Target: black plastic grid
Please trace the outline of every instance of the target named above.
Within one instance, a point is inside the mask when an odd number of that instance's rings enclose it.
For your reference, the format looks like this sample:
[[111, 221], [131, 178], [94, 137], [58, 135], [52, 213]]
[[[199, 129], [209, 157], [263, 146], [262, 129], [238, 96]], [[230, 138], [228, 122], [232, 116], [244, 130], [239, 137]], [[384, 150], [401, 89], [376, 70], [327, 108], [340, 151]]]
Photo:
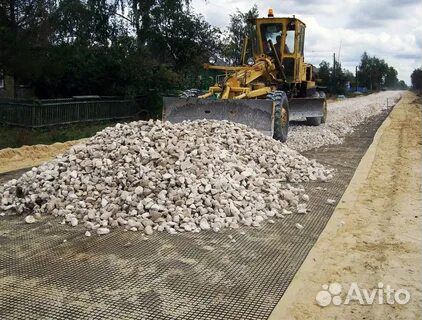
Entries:
[[[258, 229], [249, 228], [244, 235], [239, 234], [240, 230], [228, 230], [221, 233], [208, 232], [169, 235], [164, 232], [152, 235], [148, 240], [140, 240], [139, 233], [116, 231], [104, 236], [85, 237], [83, 228], [60, 225], [57, 220], [49, 217], [42, 223], [27, 225], [19, 217], [0, 218], [0, 319], [210, 319], [266, 319], [283, 294], [328, 221], [335, 207], [326, 203], [327, 198], [339, 200], [344, 192], [361, 158], [372, 141], [375, 132], [388, 113], [383, 113], [357, 129], [342, 145], [324, 147], [304, 154], [337, 169], [336, 177], [328, 183], [309, 183], [304, 185], [310, 197], [310, 213], [306, 215], [294, 215]], [[0, 183], [19, 175], [20, 171], [0, 176]], [[306, 227], [299, 231], [294, 225], [297, 221]], [[236, 242], [230, 242], [229, 234], [233, 235]], [[318, 185], [327, 190], [317, 190]]]

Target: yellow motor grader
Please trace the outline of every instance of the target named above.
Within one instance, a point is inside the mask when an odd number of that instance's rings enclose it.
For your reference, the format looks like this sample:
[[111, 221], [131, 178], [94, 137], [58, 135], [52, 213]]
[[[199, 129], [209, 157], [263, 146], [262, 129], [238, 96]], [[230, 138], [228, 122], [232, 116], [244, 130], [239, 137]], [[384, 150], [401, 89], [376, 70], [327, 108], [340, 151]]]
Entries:
[[245, 36], [239, 66], [221, 65], [215, 65], [217, 58], [211, 57], [209, 62], [203, 66], [207, 69], [219, 70], [223, 73], [216, 77], [216, 83], [209, 88], [208, 92], [201, 94], [199, 90], [190, 90], [182, 97], [164, 97], [163, 119], [172, 122], [203, 119], [224, 120], [245, 124], [277, 139], [284, 142], [287, 138], [290, 120], [306, 120], [308, 124], [316, 126], [325, 122], [327, 111], [325, 93], [317, 91], [316, 80], [316, 70], [312, 65], [304, 62], [305, 23], [294, 17], [275, 18], [270, 8], [267, 18], [258, 18], [251, 20], [254, 30], [252, 37]]

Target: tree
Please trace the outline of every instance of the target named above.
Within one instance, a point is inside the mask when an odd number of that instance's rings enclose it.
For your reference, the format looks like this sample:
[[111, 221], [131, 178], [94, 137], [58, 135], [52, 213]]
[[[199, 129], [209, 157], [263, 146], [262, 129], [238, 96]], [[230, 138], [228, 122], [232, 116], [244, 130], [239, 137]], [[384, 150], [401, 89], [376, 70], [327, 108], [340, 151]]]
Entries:
[[321, 82], [320, 85], [328, 88], [329, 92], [337, 94], [344, 94], [346, 90], [346, 85], [348, 81], [350, 83], [355, 81], [354, 76], [351, 72], [347, 70], [342, 68], [340, 61], [335, 61], [335, 67], [333, 68], [327, 61], [323, 60], [319, 65], [318, 74], [318, 78]]
[[241, 53], [243, 47], [243, 43], [245, 36], [248, 36], [250, 41], [254, 40], [253, 39], [254, 26], [251, 24], [250, 20], [258, 17], [259, 13], [257, 5], [254, 5], [251, 9], [245, 12], [242, 12], [238, 9], [235, 14], [230, 15], [230, 24], [227, 30], [227, 34], [222, 47], [222, 54], [226, 61], [230, 62], [231, 64], [240, 65]]
[[396, 88], [400, 90], [407, 90], [408, 88], [407, 84], [402, 80], [400, 80], [397, 85]]
[[366, 87], [370, 90], [379, 90], [383, 88], [396, 88], [398, 85], [397, 71], [392, 67], [388, 65], [385, 61], [374, 56], [370, 57], [365, 51], [361, 58], [361, 61], [359, 66], [358, 77], [359, 84]]
[[219, 44], [220, 32], [217, 28], [211, 27], [201, 16], [186, 10], [182, 4], [177, 4], [172, 0], [159, 0], [160, 5], [155, 7], [151, 14], [151, 24], [149, 49], [153, 56], [162, 63], [169, 63], [173, 65], [177, 71], [185, 68], [202, 67], [203, 62], [207, 60], [210, 55], [215, 52]]
[[51, 0], [40, 0], [36, 1], [26, 0], [4, 0], [0, 2], [0, 67], [4, 72], [17, 78], [25, 80], [29, 79], [40, 70], [38, 61], [42, 58], [45, 53], [45, 49], [48, 44], [48, 40], [51, 33], [50, 18], [50, 13], [56, 8], [55, 1]]
[[344, 77], [345, 80], [351, 83], [351, 84], [356, 82], [355, 74], [348, 70], [344, 69], [343, 69]]
[[[115, 0], [114, 4], [115, 4], [117, 8], [120, 8], [116, 14], [117, 15], [125, 20], [130, 23], [130, 26], [134, 29], [136, 37], [136, 47], [138, 51], [142, 51], [142, 49], [146, 46], [148, 42], [149, 34], [151, 23], [151, 12], [158, 2], [155, 0]], [[180, 1], [173, 1], [176, 3], [180, 3]]]
[[207, 23], [202, 16], [193, 13], [189, 8], [189, 2], [183, 0], [10, 0], [0, 1], [0, 70], [19, 79], [19, 83], [32, 84], [38, 97], [44, 98], [63, 97], [82, 94], [119, 95], [136, 95], [153, 91], [163, 91], [185, 86], [188, 78], [194, 78], [203, 62], [220, 47], [220, 31]]
[[390, 66], [390, 67], [387, 68], [386, 73], [384, 79], [384, 86], [391, 89], [394, 88], [398, 87], [399, 81], [397, 77], [398, 73], [397, 70]]
[[411, 81], [413, 89], [417, 90], [421, 90], [422, 88], [422, 69], [421, 67], [419, 68], [414, 70], [411, 75]]
[[318, 79], [322, 80], [321, 81], [321, 85], [324, 86], [329, 86], [331, 77], [331, 68], [329, 62], [328, 62], [324, 60], [319, 64], [318, 75]]
[[345, 78], [343, 70], [339, 61], [335, 60], [334, 63], [333, 67], [331, 71], [332, 75], [331, 87], [331, 91], [335, 93], [344, 94], [345, 92]]

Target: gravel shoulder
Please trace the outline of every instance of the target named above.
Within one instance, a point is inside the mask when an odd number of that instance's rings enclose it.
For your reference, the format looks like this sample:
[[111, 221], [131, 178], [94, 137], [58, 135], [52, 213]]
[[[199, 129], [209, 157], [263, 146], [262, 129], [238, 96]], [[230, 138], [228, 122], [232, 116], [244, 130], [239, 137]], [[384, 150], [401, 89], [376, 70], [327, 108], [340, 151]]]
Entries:
[[[405, 93], [401, 101], [394, 109], [378, 131], [373, 143], [362, 160], [350, 184], [322, 234], [304, 262], [269, 319], [421, 319], [421, 285], [420, 281], [421, 241], [421, 132], [421, 104], [413, 93]], [[362, 306], [355, 302], [345, 305], [336, 306], [332, 304], [325, 307], [318, 306], [315, 299], [318, 292], [322, 290], [322, 284], [340, 283], [344, 289], [340, 296], [343, 302], [351, 282], [357, 282], [360, 288], [375, 289], [379, 281], [395, 289], [404, 288], [410, 292], [412, 298], [408, 304], [400, 305], [377, 304]]]
[[300, 152], [302, 152], [328, 145], [335, 145], [342, 144], [346, 136], [352, 134], [357, 126], [367, 121], [371, 118], [383, 112], [391, 109], [399, 100], [404, 91], [384, 91], [365, 96], [337, 101], [329, 101], [327, 106], [328, 110], [328, 114], [326, 123], [316, 127], [306, 125], [300, 122], [291, 124], [289, 135], [286, 145]]

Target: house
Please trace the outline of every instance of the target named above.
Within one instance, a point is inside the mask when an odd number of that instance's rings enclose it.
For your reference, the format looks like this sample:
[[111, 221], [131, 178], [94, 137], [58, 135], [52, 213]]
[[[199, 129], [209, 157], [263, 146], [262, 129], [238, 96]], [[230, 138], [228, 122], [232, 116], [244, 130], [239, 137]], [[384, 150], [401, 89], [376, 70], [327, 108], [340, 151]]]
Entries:
[[14, 78], [10, 76], [3, 74], [5, 73], [0, 72], [0, 98], [14, 98], [15, 94], [15, 87]]
[[0, 99], [29, 99], [34, 98], [34, 91], [32, 87], [27, 85], [23, 85], [17, 84], [13, 76], [7, 75], [0, 71]]

